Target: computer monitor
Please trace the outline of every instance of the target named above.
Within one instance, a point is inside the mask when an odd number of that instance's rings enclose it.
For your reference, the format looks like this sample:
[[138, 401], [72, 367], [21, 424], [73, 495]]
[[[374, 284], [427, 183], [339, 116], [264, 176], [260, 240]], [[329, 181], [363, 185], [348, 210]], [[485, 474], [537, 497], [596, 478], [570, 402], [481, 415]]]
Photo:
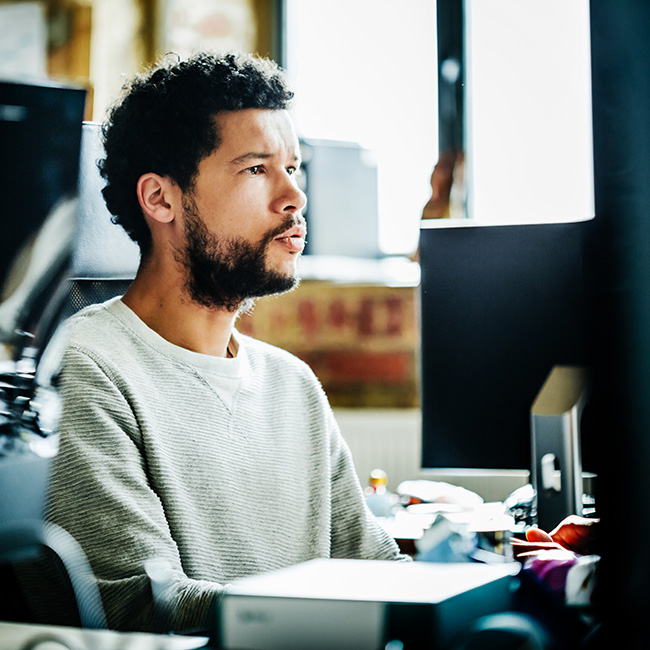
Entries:
[[0, 206], [0, 343], [12, 348], [10, 355], [15, 358], [21, 356], [23, 347], [28, 344], [44, 349], [56, 318], [57, 292], [71, 259], [77, 224], [77, 187], [81, 133], [86, 93], [85, 89], [59, 85], [52, 83], [23, 83], [15, 81], [0, 81], [0, 183], [3, 191]]
[[584, 251], [592, 222], [485, 225], [468, 220], [442, 220], [423, 222], [420, 241], [421, 303], [422, 468], [446, 468], [494, 470], [531, 470], [531, 407], [552, 369], [557, 365], [588, 367], [589, 293]]

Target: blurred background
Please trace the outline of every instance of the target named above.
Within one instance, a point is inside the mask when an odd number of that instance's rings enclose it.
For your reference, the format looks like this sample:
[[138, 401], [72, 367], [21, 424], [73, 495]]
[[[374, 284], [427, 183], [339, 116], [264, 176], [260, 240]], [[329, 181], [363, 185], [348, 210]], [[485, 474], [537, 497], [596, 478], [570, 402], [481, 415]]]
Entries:
[[[421, 476], [419, 267], [417, 260], [421, 219], [435, 215], [491, 222], [582, 219], [593, 215], [588, 3], [557, 0], [463, 0], [410, 0], [398, 3], [391, 0], [0, 0], [0, 79], [50, 79], [87, 88], [86, 121], [101, 122], [125, 80], [166, 54], [184, 57], [201, 50], [256, 52], [283, 65], [297, 97], [292, 111], [303, 149], [305, 190], [309, 200], [306, 215], [311, 234], [301, 265], [302, 285], [286, 297], [263, 300], [238, 322], [239, 330], [292, 351], [311, 366], [323, 384], [353, 452], [362, 484], [375, 466], [387, 470], [390, 485]], [[462, 123], [462, 165], [455, 170], [450, 205], [439, 215], [434, 170], [441, 151], [458, 146], [452, 129]], [[486, 499], [501, 499], [527, 479], [527, 471], [504, 482], [446, 476], [480, 492]]]
[[[22, 74], [41, 76], [44, 71], [51, 77], [83, 83], [92, 91], [86, 118], [101, 122], [106, 110], [118, 94], [123, 80], [170, 51], [184, 57], [199, 50], [239, 50], [269, 56], [285, 67], [299, 99], [294, 112], [300, 135], [306, 138], [352, 141], [370, 149], [379, 160], [379, 250], [386, 254], [410, 254], [417, 248], [418, 218], [430, 192], [429, 177], [437, 155], [435, 1], [413, 0], [399, 5], [385, 0], [326, 1], [256, 0], [0, 0], [0, 75]], [[389, 214], [400, 212], [400, 227], [391, 227]], [[396, 118], [407, 107], [409, 119]]]

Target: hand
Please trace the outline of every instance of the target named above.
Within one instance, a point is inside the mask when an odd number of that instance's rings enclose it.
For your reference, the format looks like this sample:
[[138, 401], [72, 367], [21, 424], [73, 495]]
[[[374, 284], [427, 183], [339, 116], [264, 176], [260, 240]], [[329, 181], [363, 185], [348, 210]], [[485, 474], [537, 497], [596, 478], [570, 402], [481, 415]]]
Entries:
[[517, 539], [513, 540], [512, 545], [515, 557], [523, 560], [536, 555], [543, 550], [567, 550], [579, 554], [589, 554], [592, 550], [596, 531], [599, 520], [586, 518], [572, 515], [563, 520], [558, 526], [549, 533], [537, 528], [530, 528], [526, 533], [526, 541]]
[[582, 554], [589, 553], [593, 545], [600, 520], [581, 517], [576, 515], [571, 515], [563, 520], [550, 534], [551, 539], [565, 548], [577, 553]]

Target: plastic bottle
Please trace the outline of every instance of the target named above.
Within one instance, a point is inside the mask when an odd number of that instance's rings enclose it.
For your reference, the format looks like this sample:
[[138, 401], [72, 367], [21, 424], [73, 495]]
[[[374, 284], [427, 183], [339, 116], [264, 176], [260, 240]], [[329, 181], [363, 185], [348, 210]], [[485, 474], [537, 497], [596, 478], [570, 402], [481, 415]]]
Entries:
[[369, 480], [369, 484], [365, 491], [367, 505], [373, 514], [378, 517], [383, 517], [390, 516], [393, 512], [394, 507], [398, 504], [398, 497], [387, 489], [387, 476], [386, 472], [380, 469], [375, 469], [370, 473]]

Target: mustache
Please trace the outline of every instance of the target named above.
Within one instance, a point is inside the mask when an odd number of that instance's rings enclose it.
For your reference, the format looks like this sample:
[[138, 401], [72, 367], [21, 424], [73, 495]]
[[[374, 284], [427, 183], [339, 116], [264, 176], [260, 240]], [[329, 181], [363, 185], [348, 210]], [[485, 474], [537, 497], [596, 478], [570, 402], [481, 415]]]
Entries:
[[305, 225], [305, 220], [303, 216], [299, 214], [288, 215], [280, 225], [267, 233], [263, 238], [262, 243], [265, 245], [271, 242], [277, 237], [293, 227], [297, 225]]

